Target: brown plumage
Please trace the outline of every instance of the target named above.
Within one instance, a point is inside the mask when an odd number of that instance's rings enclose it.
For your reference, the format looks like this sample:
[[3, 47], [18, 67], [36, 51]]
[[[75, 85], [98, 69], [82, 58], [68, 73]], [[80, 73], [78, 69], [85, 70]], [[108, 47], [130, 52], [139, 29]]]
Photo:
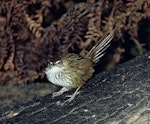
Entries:
[[68, 101], [72, 101], [77, 93], [77, 92], [84, 83], [91, 77], [94, 72], [94, 66], [105, 53], [106, 49], [109, 47], [110, 43], [114, 36], [114, 32], [110, 33], [108, 33], [104, 35], [104, 37], [97, 42], [88, 53], [85, 57], [82, 57], [74, 53], [70, 53], [63, 57], [59, 60], [53, 63], [51, 61], [48, 65], [45, 71], [45, 73], [49, 81], [54, 84], [63, 87], [60, 91], [53, 93], [53, 96], [57, 96], [68, 90], [68, 89], [77, 88], [77, 89], [75, 92]]

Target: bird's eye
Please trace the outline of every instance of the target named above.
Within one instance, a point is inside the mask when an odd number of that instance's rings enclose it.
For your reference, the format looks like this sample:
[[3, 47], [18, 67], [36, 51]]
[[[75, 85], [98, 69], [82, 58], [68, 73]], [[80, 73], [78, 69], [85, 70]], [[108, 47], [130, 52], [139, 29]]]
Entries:
[[52, 61], [48, 60], [48, 65], [54, 65], [54, 63]]
[[50, 60], [47, 66], [49, 68], [53, 66], [55, 64], [52, 62]]
[[56, 64], [60, 64], [62, 62], [59, 60], [54, 63]]
[[51, 62], [48, 64], [53, 65], [53, 62], [49, 61]]

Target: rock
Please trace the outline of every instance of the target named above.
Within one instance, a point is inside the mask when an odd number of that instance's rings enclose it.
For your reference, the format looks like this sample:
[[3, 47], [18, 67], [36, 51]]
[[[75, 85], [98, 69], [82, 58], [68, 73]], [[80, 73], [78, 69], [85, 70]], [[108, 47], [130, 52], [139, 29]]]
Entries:
[[50, 94], [44, 97], [37, 98], [26, 104], [19, 106], [17, 106], [12, 109], [5, 111], [1, 111], [0, 118], [0, 124], [17, 123], [26, 124], [30, 123], [35, 124], [40, 123], [45, 124], [49, 123], [50, 124], [88, 124], [86, 123], [93, 124], [97, 124], [95, 123], [102, 124], [146, 124], [150, 123], [150, 63], [150, 51], [144, 55], [135, 58], [123, 64], [119, 65], [113, 69], [108, 70], [98, 74], [94, 76], [80, 89], [80, 92], [71, 103], [64, 103], [65, 97], [67, 95], [73, 93], [74, 89], [68, 92], [59, 97], [52, 99]]

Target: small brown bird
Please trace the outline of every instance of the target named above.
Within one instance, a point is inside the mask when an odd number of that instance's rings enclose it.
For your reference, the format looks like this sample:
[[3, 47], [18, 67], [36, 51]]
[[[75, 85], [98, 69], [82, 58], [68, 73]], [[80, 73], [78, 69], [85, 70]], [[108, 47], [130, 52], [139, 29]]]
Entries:
[[62, 94], [70, 89], [75, 88], [77, 88], [73, 95], [69, 95], [72, 96], [66, 101], [70, 102], [72, 101], [78, 92], [78, 91], [81, 87], [92, 75], [94, 71], [94, 66], [100, 59], [105, 53], [106, 49], [110, 46], [110, 41], [113, 39], [114, 35], [114, 31], [110, 32], [112, 33], [106, 33], [103, 38], [98, 41], [87, 54], [85, 57], [82, 57], [76, 54], [72, 53], [70, 53], [63, 57], [59, 60], [53, 63], [54, 62], [50, 62], [46, 68], [45, 73], [47, 77], [48, 80], [52, 83], [56, 85], [64, 87], [59, 91], [53, 93], [52, 97], [58, 96]]

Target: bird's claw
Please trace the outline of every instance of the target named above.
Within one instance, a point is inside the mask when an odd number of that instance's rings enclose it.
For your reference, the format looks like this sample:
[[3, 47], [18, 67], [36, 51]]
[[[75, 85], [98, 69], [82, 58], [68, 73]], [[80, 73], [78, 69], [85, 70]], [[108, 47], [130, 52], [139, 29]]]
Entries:
[[68, 89], [64, 87], [59, 90], [59, 91], [52, 93], [52, 96], [53, 98], [61, 95], [65, 92], [69, 90], [70, 89]]
[[77, 95], [81, 92], [79, 91], [77, 91], [77, 92], [71, 95], [68, 95], [65, 97], [70, 98], [65, 101], [65, 102], [69, 102], [70, 103], [75, 97]]

